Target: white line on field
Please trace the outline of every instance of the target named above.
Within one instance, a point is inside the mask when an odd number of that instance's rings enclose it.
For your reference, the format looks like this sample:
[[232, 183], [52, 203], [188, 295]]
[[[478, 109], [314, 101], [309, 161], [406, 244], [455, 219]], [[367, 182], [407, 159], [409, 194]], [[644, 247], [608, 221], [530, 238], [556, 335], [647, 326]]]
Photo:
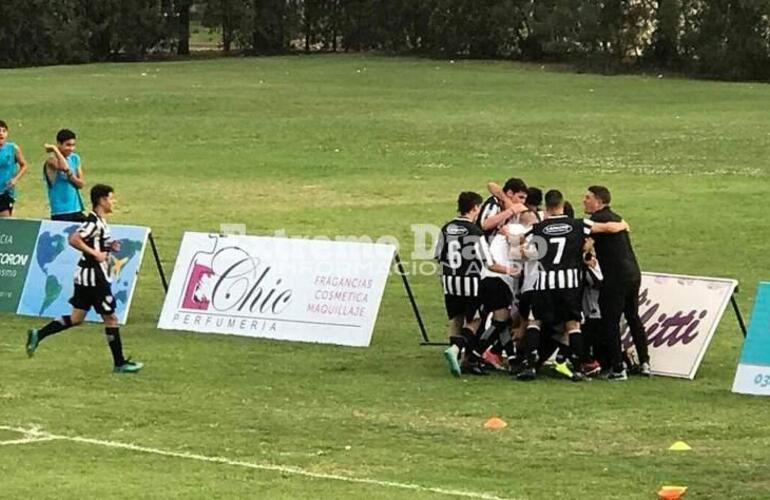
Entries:
[[4, 441], [0, 441], [0, 446], [11, 445], [18, 445], [49, 441], [60, 439], [51, 435], [47, 437], [31, 438], [25, 438], [21, 439]]
[[353, 483], [424, 492], [429, 492], [443, 495], [486, 500], [512, 500], [486, 493], [439, 488], [409, 483], [403, 483], [365, 478], [358, 478], [334, 474], [312, 472], [298, 467], [255, 463], [232, 460], [228, 458], [170, 451], [127, 443], [76, 436], [55, 435], [44, 431], [36, 427], [22, 428], [0, 425], [0, 430], [16, 432], [23, 434], [25, 438], [12, 441], [0, 442], [0, 444], [23, 444], [44, 441], [60, 440], [95, 445], [169, 457], [180, 458], [266, 471], [278, 472], [317, 479], [333, 480]]

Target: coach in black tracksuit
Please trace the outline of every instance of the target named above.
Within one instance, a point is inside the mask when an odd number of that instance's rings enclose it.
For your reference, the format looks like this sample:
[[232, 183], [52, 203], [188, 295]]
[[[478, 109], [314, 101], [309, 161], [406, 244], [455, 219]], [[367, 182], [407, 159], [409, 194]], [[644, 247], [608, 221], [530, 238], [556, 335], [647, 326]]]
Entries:
[[[650, 371], [646, 334], [638, 313], [638, 299], [641, 282], [641, 272], [632, 247], [628, 231], [618, 233], [595, 235], [595, 252], [604, 274], [604, 281], [600, 293], [599, 302], [603, 331], [606, 336], [606, 346], [610, 355], [611, 367], [610, 378], [626, 379], [623, 363], [620, 328], [620, 316], [625, 315], [641, 365], [642, 374], [649, 375]], [[618, 222], [623, 219], [610, 209], [611, 196], [609, 190], [602, 186], [590, 186], [584, 198], [584, 208], [594, 222]]]

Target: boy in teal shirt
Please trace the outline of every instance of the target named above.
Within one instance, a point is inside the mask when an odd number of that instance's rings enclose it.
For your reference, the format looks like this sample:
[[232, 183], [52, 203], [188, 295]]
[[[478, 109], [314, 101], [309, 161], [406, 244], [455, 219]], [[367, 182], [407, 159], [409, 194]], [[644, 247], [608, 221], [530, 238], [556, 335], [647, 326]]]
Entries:
[[16, 200], [16, 194], [15, 187], [26, 171], [27, 165], [20, 148], [14, 143], [7, 141], [8, 133], [8, 127], [5, 121], [0, 120], [0, 217], [8, 217], [12, 216], [14, 204]]
[[45, 151], [52, 155], [46, 160], [44, 167], [44, 175], [52, 220], [58, 220], [80, 222], [84, 222], [83, 205], [79, 190], [84, 187], [84, 177], [80, 157], [75, 151], [76, 143], [76, 134], [69, 129], [62, 129], [57, 134], [57, 145], [45, 144]]

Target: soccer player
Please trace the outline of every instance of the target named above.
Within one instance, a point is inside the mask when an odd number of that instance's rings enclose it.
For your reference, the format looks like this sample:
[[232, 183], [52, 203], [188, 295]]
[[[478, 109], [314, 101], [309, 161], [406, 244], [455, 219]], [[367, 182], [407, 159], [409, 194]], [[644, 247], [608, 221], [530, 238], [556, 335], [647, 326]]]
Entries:
[[591, 353], [590, 360], [582, 365], [583, 373], [587, 376], [592, 376], [598, 373], [602, 366], [608, 366], [604, 355], [603, 342], [601, 336], [601, 316], [599, 304], [599, 297], [603, 275], [597, 260], [592, 250], [585, 253], [584, 266], [583, 311], [584, 320], [582, 326], [583, 335], [585, 335], [585, 345], [586, 351]]
[[546, 218], [542, 222], [535, 224], [527, 234], [528, 245], [527, 256], [537, 256], [540, 268], [532, 299], [531, 310], [527, 329], [525, 333], [525, 348], [528, 357], [525, 368], [517, 375], [520, 380], [533, 380], [536, 376], [537, 351], [540, 341], [540, 330], [545, 325], [565, 324], [563, 330], [568, 339], [573, 369], [571, 373], [564, 367], [557, 366], [557, 371], [572, 376], [573, 380], [582, 380], [584, 376], [581, 370], [581, 364], [588, 361], [585, 354], [584, 341], [581, 331], [582, 309], [582, 271], [584, 251], [588, 249], [587, 238], [592, 233], [608, 231], [621, 231], [627, 229], [626, 223], [596, 225], [589, 219], [578, 220], [564, 215], [564, 198], [560, 191], [550, 190], [545, 194]]
[[[461, 192], [457, 200], [459, 216], [451, 220], [442, 227], [435, 250], [434, 256], [441, 266], [442, 282], [449, 325], [448, 332], [450, 347], [443, 353], [453, 375], [460, 376], [462, 371], [480, 375], [485, 374], [479, 363], [475, 363], [472, 354], [476, 341], [474, 333], [480, 323], [478, 295], [481, 271], [484, 266], [482, 245], [486, 245], [483, 233], [474, 222], [479, 213], [482, 200], [481, 196], [474, 192]], [[461, 368], [460, 357], [465, 352], [465, 359]]]
[[[638, 312], [638, 299], [641, 282], [641, 272], [627, 231], [616, 234], [596, 235], [594, 246], [597, 258], [603, 270], [604, 280], [599, 299], [602, 322], [611, 364], [610, 379], [617, 380], [627, 380], [627, 373], [623, 362], [620, 332], [620, 316], [624, 315], [632, 336], [639, 360], [641, 375], [651, 376], [646, 334]], [[620, 221], [621, 217], [610, 209], [611, 193], [605, 186], [590, 186], [584, 196], [584, 209], [594, 222]]]
[[[514, 349], [512, 336], [514, 297], [518, 290], [518, 278], [520, 274], [520, 266], [514, 261], [508, 238], [511, 227], [503, 226], [498, 234], [494, 236], [489, 246], [488, 258], [482, 271], [479, 292], [479, 296], [482, 309], [485, 314], [492, 314], [491, 326], [481, 334], [476, 346], [472, 353], [478, 363], [486, 361], [497, 369], [503, 368], [499, 354], [505, 351], [510, 360], [514, 357]], [[488, 352], [487, 349], [497, 342], [501, 352]]]
[[[510, 202], [506, 204], [505, 199], [499, 197], [494, 194], [484, 201], [481, 207], [477, 222], [478, 226], [482, 229], [486, 238], [487, 242], [491, 242], [492, 238], [496, 235], [500, 227], [504, 225], [518, 214], [527, 210], [527, 208], [524, 204], [527, 198], [527, 187], [523, 180], [516, 178], [512, 178], [507, 180], [501, 191]], [[488, 186], [498, 186], [493, 183], [489, 183]]]
[[44, 165], [44, 175], [52, 220], [83, 222], [87, 219], [83, 213], [84, 207], [79, 191], [85, 186], [83, 170], [80, 157], [75, 151], [76, 145], [76, 134], [69, 129], [62, 129], [56, 135], [57, 145], [44, 144], [45, 151], [50, 154]]
[[543, 194], [541, 189], [537, 187], [530, 186], [527, 191], [526, 205], [530, 210], [536, 214], [538, 222], [544, 219], [544, 213], [541, 207], [543, 199]]
[[113, 371], [119, 373], [136, 373], [142, 368], [143, 364], [124, 358], [115, 307], [115, 299], [111, 291], [111, 280], [108, 269], [109, 252], [121, 250], [119, 242], [111, 239], [106, 217], [112, 213], [115, 202], [113, 189], [109, 186], [98, 184], [91, 189], [90, 194], [93, 210], [75, 232], [69, 237], [69, 244], [82, 253], [74, 277], [74, 293], [70, 301], [72, 308], [71, 313], [49, 323], [40, 329], [32, 329], [28, 331], [26, 349], [28, 356], [33, 356], [41, 341], [50, 336], [82, 323], [91, 307], [102, 316], [108, 343], [113, 359]]
[[18, 182], [24, 175], [27, 169], [27, 164], [19, 146], [12, 142], [7, 142], [8, 134], [8, 126], [5, 121], [0, 120], [0, 217], [8, 217], [12, 216], [14, 204], [16, 200], [16, 193], [15, 188]]

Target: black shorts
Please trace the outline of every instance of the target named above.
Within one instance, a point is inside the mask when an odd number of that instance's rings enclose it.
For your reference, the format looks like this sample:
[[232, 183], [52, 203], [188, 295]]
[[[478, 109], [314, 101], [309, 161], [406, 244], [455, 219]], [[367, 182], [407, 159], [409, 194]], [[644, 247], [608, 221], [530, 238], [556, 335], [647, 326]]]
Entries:
[[99, 315], [107, 315], [114, 314], [116, 305], [115, 299], [112, 294], [110, 285], [105, 283], [93, 287], [89, 287], [75, 284], [74, 293], [69, 302], [74, 308], [86, 311], [89, 311], [92, 306]]
[[558, 290], [536, 291], [532, 294], [531, 305], [534, 318], [544, 324], [557, 324], [569, 321], [582, 321], [582, 288], [574, 288], [572, 289]]
[[14, 198], [7, 192], [3, 192], [0, 196], [0, 212], [8, 211], [12, 216], [13, 211], [13, 207], [15, 202]]
[[56, 221], [86, 222], [87, 217], [81, 212], [75, 212], [71, 213], [51, 215], [51, 220]]
[[502, 279], [494, 277], [488, 277], [481, 280], [479, 291], [479, 298], [485, 312], [490, 312], [511, 307], [513, 298], [512, 293], [509, 287]]
[[478, 297], [460, 296], [445, 294], [445, 304], [448, 318], [452, 319], [459, 316], [463, 317], [466, 322], [469, 322], [479, 317], [479, 301]]

